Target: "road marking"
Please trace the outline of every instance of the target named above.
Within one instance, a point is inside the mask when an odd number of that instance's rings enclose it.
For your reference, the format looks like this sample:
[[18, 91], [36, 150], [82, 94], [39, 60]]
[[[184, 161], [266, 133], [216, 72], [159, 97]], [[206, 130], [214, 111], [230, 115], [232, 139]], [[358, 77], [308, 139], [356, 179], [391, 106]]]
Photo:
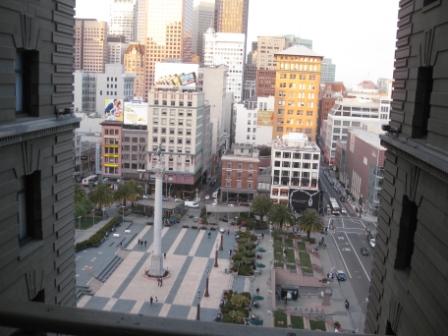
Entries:
[[341, 257], [343, 263], [345, 267], [350, 278], [352, 278], [352, 276], [350, 272], [346, 262], [340, 249], [339, 248], [338, 244], [337, 243], [336, 239], [335, 239], [333, 234], [331, 234], [331, 235], [333, 239], [337, 249]]
[[345, 224], [342, 216], [341, 215], [342, 228], [344, 229], [345, 228]]
[[361, 260], [352, 243], [346, 232], [343, 233], [347, 236], [347, 238], [349, 243], [352, 248], [354, 253], [358, 260], [369, 282], [371, 281], [370, 277]]

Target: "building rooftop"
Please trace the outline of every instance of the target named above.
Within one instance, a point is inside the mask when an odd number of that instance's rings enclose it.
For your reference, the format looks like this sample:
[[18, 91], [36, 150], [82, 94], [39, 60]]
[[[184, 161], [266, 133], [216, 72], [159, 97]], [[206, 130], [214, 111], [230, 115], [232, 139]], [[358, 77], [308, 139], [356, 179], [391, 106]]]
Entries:
[[380, 137], [380, 133], [373, 132], [361, 129], [351, 129], [349, 132], [358, 138], [372, 146], [378, 149], [386, 150], [386, 148], [381, 145]]
[[316, 53], [312, 50], [302, 45], [295, 45], [291, 47], [279, 52], [275, 53], [275, 55], [290, 55], [305, 56], [322, 57], [323, 59], [323, 56]]
[[320, 149], [315, 142], [310, 142], [305, 134], [301, 133], [290, 132], [281, 138], [277, 138], [273, 143], [273, 149], [284, 150], [291, 150], [310, 151], [314, 152], [316, 151], [320, 152]]

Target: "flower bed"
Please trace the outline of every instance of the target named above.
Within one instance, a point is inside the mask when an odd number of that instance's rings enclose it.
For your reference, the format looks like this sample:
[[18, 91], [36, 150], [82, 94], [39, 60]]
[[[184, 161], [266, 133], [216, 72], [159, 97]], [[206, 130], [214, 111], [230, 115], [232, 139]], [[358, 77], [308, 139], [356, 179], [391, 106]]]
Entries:
[[304, 324], [303, 317], [301, 316], [296, 316], [290, 315], [291, 323], [292, 328], [297, 329], [304, 329]]
[[222, 317], [222, 322], [241, 324], [245, 324], [245, 319], [249, 316], [249, 312], [251, 300], [251, 294], [246, 292], [240, 294], [232, 292], [232, 290], [224, 292], [222, 303], [220, 306]]
[[326, 331], [325, 321], [319, 320], [310, 320], [310, 326], [311, 330], [319, 330]]
[[274, 313], [274, 326], [277, 327], [287, 328], [287, 316], [284, 311], [280, 310], [276, 310]]

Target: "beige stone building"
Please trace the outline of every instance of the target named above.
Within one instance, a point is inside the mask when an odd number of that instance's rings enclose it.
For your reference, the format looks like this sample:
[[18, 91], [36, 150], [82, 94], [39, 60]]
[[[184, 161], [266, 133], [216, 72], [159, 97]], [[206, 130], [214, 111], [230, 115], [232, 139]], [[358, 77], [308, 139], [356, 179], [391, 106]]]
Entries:
[[215, 0], [215, 32], [240, 33], [247, 34], [248, 20], [249, 0]]
[[124, 68], [125, 72], [132, 73], [136, 75], [134, 82], [134, 97], [143, 97], [146, 95], [145, 88], [145, 69], [144, 62], [145, 50], [144, 45], [137, 43], [131, 43], [126, 50], [124, 56]]
[[107, 45], [107, 23], [93, 19], [75, 19], [74, 40], [74, 70], [83, 70], [89, 72], [104, 72], [104, 66], [107, 61], [108, 54]]

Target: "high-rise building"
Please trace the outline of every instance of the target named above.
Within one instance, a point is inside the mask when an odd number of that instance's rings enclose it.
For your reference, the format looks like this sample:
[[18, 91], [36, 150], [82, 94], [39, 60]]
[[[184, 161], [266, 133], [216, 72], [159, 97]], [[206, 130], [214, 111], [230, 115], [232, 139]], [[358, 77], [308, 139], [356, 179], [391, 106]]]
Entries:
[[154, 85], [154, 79], [155, 63], [167, 60], [181, 60], [187, 62], [191, 61], [192, 55], [193, 13], [193, 0], [147, 0], [146, 3], [138, 3], [138, 11], [142, 10], [142, 13], [138, 12], [138, 26], [140, 30], [139, 34], [139, 41], [145, 45], [145, 83], [144, 98], [146, 98], [148, 90]]
[[245, 35], [236, 33], [219, 33], [210, 28], [204, 35], [204, 65], [210, 67], [222, 65], [226, 65], [228, 69], [227, 85], [226, 86], [228, 91], [233, 93], [235, 102], [239, 102], [242, 100], [243, 80], [244, 59], [245, 59], [244, 51]]
[[446, 289], [448, 257], [447, 205], [448, 193], [448, 81], [446, 75], [448, 56], [446, 52], [446, 28], [448, 21], [448, 2], [431, 0], [415, 1], [400, 1], [395, 61], [394, 84], [391, 118], [387, 135], [382, 137], [382, 145], [387, 148], [385, 159], [383, 184], [380, 196], [380, 205], [371, 283], [367, 310], [365, 331], [369, 333], [404, 336], [445, 334], [448, 314]]
[[[2, 38], [0, 45], [3, 74], [0, 78], [2, 101], [0, 116], [0, 157], [2, 161], [0, 168], [0, 256], [0, 302], [35, 302], [75, 307], [75, 281], [74, 216], [74, 130], [79, 124], [79, 120], [72, 113], [73, 50], [71, 46], [73, 37], [74, 19], [69, 13], [73, 13], [72, 2], [55, 0], [36, 3], [32, 0], [2, 2], [0, 6], [0, 34]], [[1, 317], [0, 335], [8, 335], [18, 332], [3, 327], [7, 318]], [[23, 325], [29, 324], [22, 320]]]
[[204, 38], [204, 34], [207, 30], [209, 28], [214, 26], [215, 0], [200, 0], [199, 2], [195, 3], [193, 11], [193, 18], [194, 16], [193, 25], [192, 48], [193, 53], [198, 56], [202, 59], [203, 55]]
[[123, 62], [124, 54], [127, 48], [127, 43], [125, 42], [125, 38], [123, 35], [119, 36], [108, 35], [107, 40], [107, 53], [108, 51], [107, 63], [112, 64], [123, 64]]
[[336, 67], [337, 66], [331, 62], [333, 61], [329, 58], [325, 58], [322, 60], [321, 69], [321, 83], [331, 83], [335, 81]]
[[311, 141], [316, 141], [318, 113], [318, 106], [320, 75], [320, 69], [322, 57], [317, 54], [307, 47], [297, 45], [275, 54], [276, 71], [275, 92], [275, 106], [273, 136], [275, 138], [291, 132], [304, 133], [308, 136]]
[[74, 70], [83, 70], [89, 72], [103, 72], [105, 63], [107, 63], [107, 23], [95, 20], [96, 19], [79, 19], [75, 19], [74, 42]]
[[244, 33], [247, 37], [248, 18], [249, 4], [249, 0], [215, 0], [215, 25], [214, 27], [216, 32], [237, 33]]
[[[175, 89], [162, 89], [155, 87], [149, 91], [148, 100], [149, 107], [148, 120], [148, 153], [147, 170], [156, 168], [158, 160], [158, 149], [160, 145], [165, 154], [162, 158], [166, 173], [166, 178], [173, 186], [175, 192], [190, 196], [194, 196], [198, 184], [205, 173], [209, 171], [210, 163], [211, 131], [210, 122], [210, 107], [205, 104], [204, 93], [197, 91], [187, 91], [183, 92]], [[169, 107], [166, 102], [170, 102]]]
[[290, 47], [296, 45], [300, 45], [308, 48], [309, 49], [313, 49], [313, 41], [309, 39], [304, 39], [298, 36], [292, 35], [285, 35], [284, 37], [286, 41], [286, 47]]
[[135, 4], [136, 0], [112, 0], [110, 7], [110, 20], [109, 33], [112, 35], [120, 35], [125, 37], [125, 42], [130, 42], [135, 40]]
[[275, 92], [275, 63], [274, 54], [284, 50], [286, 46], [286, 41], [285, 37], [275, 36], [259, 36], [257, 39], [256, 68], [256, 93], [258, 97], [274, 96]]
[[134, 97], [138, 97], [142, 98], [146, 96], [145, 91], [145, 77], [144, 70], [145, 72], [144, 59], [145, 54], [144, 49], [144, 45], [137, 43], [130, 43], [127, 48], [124, 55], [124, 59], [123, 63], [125, 72], [129, 73], [133, 73], [135, 75], [134, 88]]

